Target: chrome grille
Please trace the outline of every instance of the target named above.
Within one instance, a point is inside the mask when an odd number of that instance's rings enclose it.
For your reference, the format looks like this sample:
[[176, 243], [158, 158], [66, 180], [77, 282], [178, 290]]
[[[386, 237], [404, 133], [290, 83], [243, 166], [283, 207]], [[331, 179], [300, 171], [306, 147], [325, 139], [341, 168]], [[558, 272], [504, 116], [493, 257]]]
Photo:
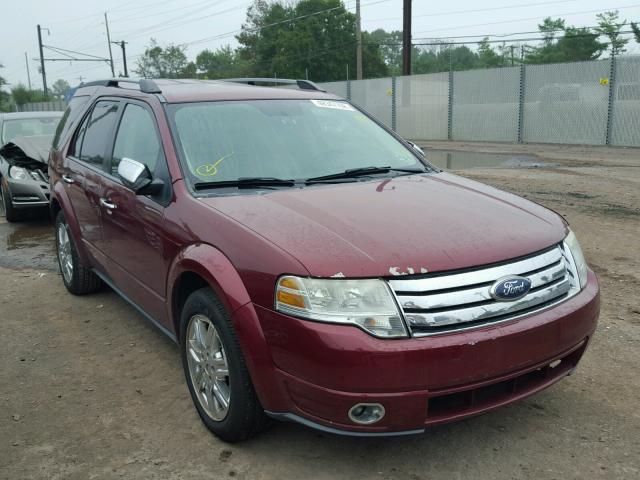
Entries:
[[[579, 291], [579, 283], [574, 263], [568, 248], [563, 243], [531, 256], [506, 263], [469, 270], [440, 273], [412, 278], [393, 279], [389, 281], [413, 336], [423, 336], [477, 327], [497, 322], [510, 320], [551, 306], [565, 300]], [[490, 288], [497, 280], [510, 275], [524, 276], [531, 281], [531, 290], [523, 297], [513, 301], [497, 301], [490, 295]]]

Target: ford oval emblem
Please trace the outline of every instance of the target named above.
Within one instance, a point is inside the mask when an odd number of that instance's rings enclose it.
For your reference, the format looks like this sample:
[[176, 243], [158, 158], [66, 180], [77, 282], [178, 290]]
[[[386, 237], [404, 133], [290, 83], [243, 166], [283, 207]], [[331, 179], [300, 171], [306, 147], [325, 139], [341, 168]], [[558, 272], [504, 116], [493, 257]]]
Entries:
[[531, 281], [525, 277], [515, 276], [510, 276], [498, 280], [493, 284], [490, 290], [490, 293], [493, 298], [498, 301], [512, 301], [517, 300], [525, 296], [531, 288]]

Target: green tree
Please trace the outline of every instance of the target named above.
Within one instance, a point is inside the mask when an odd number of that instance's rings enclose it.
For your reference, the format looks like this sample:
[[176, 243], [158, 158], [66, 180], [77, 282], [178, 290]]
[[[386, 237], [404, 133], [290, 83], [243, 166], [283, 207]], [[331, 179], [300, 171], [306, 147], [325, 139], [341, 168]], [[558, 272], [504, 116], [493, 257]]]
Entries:
[[57, 79], [51, 86], [51, 90], [53, 95], [59, 98], [63, 98], [65, 94], [69, 91], [70, 87], [69, 83], [62, 79]]
[[22, 105], [27, 103], [40, 102], [44, 102], [50, 99], [48, 96], [45, 96], [43, 90], [30, 90], [21, 83], [11, 89], [11, 95], [15, 104]]
[[[276, 76], [281, 77], [304, 78], [307, 73], [311, 79], [318, 81], [340, 80], [345, 78], [347, 65], [350, 71], [355, 73], [356, 46], [355, 33], [355, 15], [346, 10], [341, 0], [301, 0], [294, 4], [280, 0], [271, 3], [264, 0], [256, 0], [247, 11], [247, 18], [237, 39], [241, 45], [239, 52], [240, 58], [248, 64], [252, 75], [263, 77]], [[388, 69], [380, 50], [368, 33], [363, 33], [363, 73], [365, 77], [383, 76], [388, 74]]]
[[[10, 110], [10, 96], [3, 88], [7, 83], [5, 79], [0, 75], [0, 111], [5, 112]], [[0, 69], [5, 67], [1, 64], [0, 64]]]
[[594, 60], [600, 57], [603, 52], [607, 49], [607, 45], [598, 41], [598, 34], [593, 34], [589, 28], [567, 27], [563, 38], [558, 41], [558, 46], [565, 56], [565, 61], [583, 61]]
[[394, 75], [400, 75], [402, 70], [402, 31], [396, 30], [388, 32], [383, 29], [378, 29], [367, 33], [369, 42], [377, 46], [383, 61], [387, 67], [389, 74]]
[[639, 43], [640, 43], [640, 28], [637, 23], [631, 22], [631, 28], [634, 34], [636, 42]]
[[596, 16], [599, 21], [595, 31], [601, 35], [607, 37], [609, 41], [605, 44], [610, 51], [612, 56], [620, 55], [626, 51], [625, 47], [629, 41], [629, 39], [622, 38], [620, 33], [623, 26], [627, 24], [626, 20], [619, 21], [619, 11], [609, 11], [599, 14]]
[[557, 33], [565, 31], [565, 20], [560, 18], [556, 19], [552, 19], [551, 17], [546, 17], [542, 24], [538, 24], [538, 28], [544, 38], [545, 45], [551, 44], [555, 39]]
[[[597, 59], [608, 46], [598, 41], [599, 34], [591, 32], [589, 28], [567, 27], [565, 21], [561, 19], [546, 18], [538, 27], [544, 38], [544, 42], [539, 47], [530, 47], [527, 51], [525, 62], [532, 64], [542, 64], [563, 62], [584, 61]], [[562, 34], [558, 35], [558, 30], [562, 30]]]
[[487, 37], [485, 37], [482, 41], [478, 43], [478, 66], [481, 68], [491, 68], [503, 65], [503, 60], [502, 56], [497, 53], [491, 46]]
[[150, 46], [146, 49], [144, 53], [137, 61], [137, 66], [134, 70], [135, 73], [145, 78], [184, 78], [195, 75], [195, 68], [190, 66], [185, 53], [186, 48], [180, 45], [169, 45], [165, 47], [161, 47], [155, 39], [151, 39]]
[[412, 53], [412, 73], [417, 74], [442, 72], [451, 70], [458, 71], [479, 68], [479, 61], [478, 54], [474, 52], [465, 46], [458, 46], [454, 47], [450, 45], [442, 44], [441, 45], [421, 46], [414, 46]]
[[247, 67], [242, 61], [237, 50], [232, 49], [228, 44], [214, 51], [208, 50], [204, 50], [198, 53], [195, 63], [197, 69], [198, 75], [207, 79], [228, 78], [242, 76]]

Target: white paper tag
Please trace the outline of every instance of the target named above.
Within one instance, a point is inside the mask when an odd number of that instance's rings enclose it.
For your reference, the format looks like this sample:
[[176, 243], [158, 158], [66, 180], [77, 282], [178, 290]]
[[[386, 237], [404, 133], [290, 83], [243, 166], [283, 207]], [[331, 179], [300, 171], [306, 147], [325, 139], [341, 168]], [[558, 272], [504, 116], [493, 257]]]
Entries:
[[355, 111], [355, 109], [349, 104], [345, 102], [341, 102], [328, 100], [310, 100], [317, 107], [334, 109], [350, 111]]

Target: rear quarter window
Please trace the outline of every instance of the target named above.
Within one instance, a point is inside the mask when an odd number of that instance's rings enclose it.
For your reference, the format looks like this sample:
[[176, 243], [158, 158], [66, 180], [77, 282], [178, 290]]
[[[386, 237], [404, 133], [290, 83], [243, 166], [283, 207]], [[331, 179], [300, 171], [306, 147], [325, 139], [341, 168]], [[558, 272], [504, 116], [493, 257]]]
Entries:
[[79, 117], [84, 110], [84, 107], [87, 103], [90, 97], [88, 95], [84, 96], [75, 96], [70, 100], [66, 109], [57, 127], [53, 141], [53, 148], [58, 149], [62, 138], [66, 137], [76, 119]]

